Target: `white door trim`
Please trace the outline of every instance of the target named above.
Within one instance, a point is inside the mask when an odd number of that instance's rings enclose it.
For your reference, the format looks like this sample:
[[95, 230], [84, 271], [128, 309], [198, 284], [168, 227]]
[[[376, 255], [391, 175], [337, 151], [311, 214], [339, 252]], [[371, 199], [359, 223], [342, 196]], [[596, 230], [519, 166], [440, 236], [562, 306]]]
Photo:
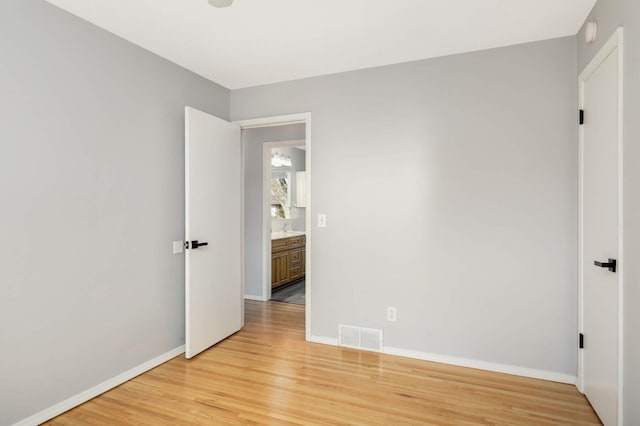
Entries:
[[[618, 286], [618, 424], [623, 425], [623, 322], [624, 314], [623, 310], [624, 290], [623, 215], [623, 71], [624, 67], [623, 50], [623, 28], [619, 27], [579, 75], [579, 108], [584, 109], [584, 92], [585, 82], [614, 50], [618, 49], [618, 139], [617, 143], [618, 155], [617, 161], [618, 173], [617, 181], [618, 201], [618, 272], [617, 276]], [[579, 333], [583, 332], [584, 317], [583, 306], [584, 301], [583, 296], [584, 281], [582, 272], [584, 264], [583, 241], [583, 185], [584, 181], [583, 168], [584, 160], [583, 153], [584, 131], [582, 125], [579, 129], [579, 218], [578, 247], [579, 251], [578, 266], [578, 323]], [[578, 375], [577, 386], [580, 391], [584, 393], [584, 357], [582, 351], [579, 351], [578, 360]], [[588, 110], [585, 114], [588, 120]]]
[[[285, 115], [233, 121], [242, 129], [246, 129], [260, 127], [267, 127], [299, 123], [305, 123], [305, 138], [304, 143], [306, 147], [305, 153], [306, 171], [306, 180], [307, 196], [305, 213], [306, 229], [306, 263], [305, 267], [306, 271], [305, 284], [306, 288], [305, 309], [305, 338], [308, 342], [311, 337], [311, 316], [312, 308], [311, 304], [312, 274], [312, 264], [311, 260], [312, 248], [312, 220], [311, 212], [312, 205], [311, 156], [312, 149], [311, 142], [311, 112]], [[263, 253], [270, 253], [270, 235], [263, 231]], [[266, 258], [271, 258], [263, 255], [263, 278], [264, 276]], [[271, 218], [265, 225], [263, 219], [263, 227], [268, 231]], [[243, 192], [243, 206], [244, 204], [244, 190]], [[243, 253], [245, 252], [243, 240]], [[267, 268], [271, 268], [270, 262]], [[264, 209], [265, 215], [268, 210]], [[244, 164], [243, 166], [243, 177], [244, 175]], [[268, 276], [270, 279], [270, 272]]]

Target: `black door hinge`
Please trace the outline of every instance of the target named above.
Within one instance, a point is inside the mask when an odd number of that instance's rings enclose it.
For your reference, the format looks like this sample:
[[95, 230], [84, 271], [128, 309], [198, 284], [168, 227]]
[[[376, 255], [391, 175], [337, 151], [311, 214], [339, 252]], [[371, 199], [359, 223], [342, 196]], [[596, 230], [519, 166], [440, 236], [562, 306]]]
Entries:
[[583, 349], [584, 347], [584, 337], [583, 333], [580, 333], [579, 336], [579, 349]]
[[579, 111], [579, 124], [582, 125], [584, 124], [584, 111], [585, 110], [581, 109]]

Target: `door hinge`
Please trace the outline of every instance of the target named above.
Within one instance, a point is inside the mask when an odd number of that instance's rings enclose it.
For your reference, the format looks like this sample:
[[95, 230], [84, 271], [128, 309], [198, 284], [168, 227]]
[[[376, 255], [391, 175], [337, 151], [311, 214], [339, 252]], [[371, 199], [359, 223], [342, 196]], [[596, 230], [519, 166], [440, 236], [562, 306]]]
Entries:
[[585, 110], [581, 109], [579, 111], [579, 124], [582, 125], [584, 124], [584, 111]]
[[579, 349], [583, 349], [584, 347], [584, 337], [583, 333], [580, 333], [579, 336]]

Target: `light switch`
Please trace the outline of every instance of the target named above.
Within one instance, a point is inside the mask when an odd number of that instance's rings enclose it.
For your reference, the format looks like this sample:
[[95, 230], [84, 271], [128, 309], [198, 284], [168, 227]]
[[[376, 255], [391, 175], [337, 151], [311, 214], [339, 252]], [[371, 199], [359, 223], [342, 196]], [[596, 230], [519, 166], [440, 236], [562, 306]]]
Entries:
[[184, 250], [184, 242], [182, 241], [173, 241], [173, 254], [178, 254], [183, 252]]
[[321, 228], [325, 228], [326, 226], [326, 214], [318, 214], [318, 227]]

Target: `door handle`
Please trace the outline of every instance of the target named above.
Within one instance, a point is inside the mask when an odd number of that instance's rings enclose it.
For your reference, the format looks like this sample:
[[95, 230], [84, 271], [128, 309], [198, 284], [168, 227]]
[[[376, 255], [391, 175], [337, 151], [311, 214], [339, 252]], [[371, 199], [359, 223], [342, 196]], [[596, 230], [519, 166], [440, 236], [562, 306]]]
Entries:
[[612, 259], [610, 258], [609, 257], [608, 262], [604, 262], [594, 261], [594, 265], [600, 267], [604, 268], [608, 268], [608, 270], [612, 272], [616, 272], [616, 268], [617, 264], [616, 259]]
[[192, 249], [196, 249], [199, 247], [208, 245], [208, 242], [198, 242], [198, 240], [194, 240], [190, 243], [187, 241], [185, 245], [185, 246], [188, 250], [190, 248]]

